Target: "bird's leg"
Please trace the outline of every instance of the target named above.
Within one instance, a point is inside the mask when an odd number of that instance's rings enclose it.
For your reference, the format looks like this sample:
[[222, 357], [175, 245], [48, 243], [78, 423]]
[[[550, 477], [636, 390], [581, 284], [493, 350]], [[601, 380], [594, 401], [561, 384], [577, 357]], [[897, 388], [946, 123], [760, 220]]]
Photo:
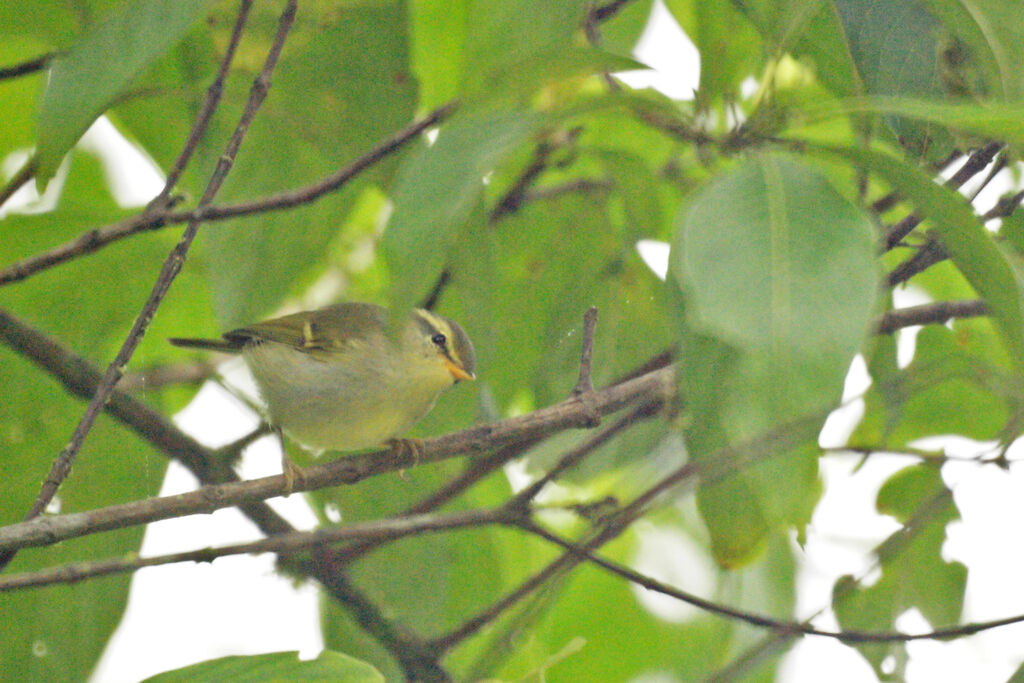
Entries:
[[408, 454], [412, 461], [412, 466], [419, 466], [423, 448], [423, 440], [416, 438], [391, 438], [386, 443], [392, 450], [397, 455], [404, 457]]
[[284, 497], [288, 497], [293, 492], [294, 484], [298, 480], [301, 484], [305, 484], [305, 475], [302, 469], [291, 461], [288, 455], [284, 437], [280, 428], [275, 427], [274, 430], [278, 437], [282, 453], [282, 473], [285, 480]]

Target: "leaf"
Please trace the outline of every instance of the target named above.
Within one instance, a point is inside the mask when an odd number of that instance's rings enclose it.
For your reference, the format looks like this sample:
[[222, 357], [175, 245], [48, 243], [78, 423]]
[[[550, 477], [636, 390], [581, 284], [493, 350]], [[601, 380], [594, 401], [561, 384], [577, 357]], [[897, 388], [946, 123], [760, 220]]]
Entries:
[[767, 39], [776, 54], [790, 52], [810, 63], [817, 77], [824, 86], [841, 95], [863, 94], [864, 86], [852, 57], [839, 15], [833, 3], [819, 0], [745, 0], [737, 4], [748, 18]]
[[[939, 101], [947, 95], [936, 56], [943, 46], [942, 24], [917, 0], [897, 3], [879, 3], [874, 0], [833, 0], [843, 26], [849, 50], [867, 94], [917, 97]], [[951, 144], [948, 134], [917, 122], [891, 117], [888, 122], [903, 145], [917, 154], [927, 153], [933, 158], [945, 157]]]
[[509, 89], [520, 91], [521, 81], [514, 67], [538, 55], [555, 52], [573, 43], [573, 37], [591, 3], [581, 0], [550, 2], [546, 0], [481, 0], [471, 4], [467, 21], [465, 45], [465, 71], [461, 91], [471, 96], [493, 95], [496, 82], [501, 84], [499, 90]]
[[[934, 629], [957, 623], [962, 610], [968, 569], [959, 562], [946, 562], [942, 556], [946, 525], [959, 518], [951, 493], [943, 484], [938, 468], [927, 465], [916, 465], [897, 472], [881, 487], [875, 504], [880, 513], [893, 515], [905, 525], [875, 550], [881, 566], [881, 577], [872, 586], [860, 586], [848, 576], [840, 579], [833, 590], [833, 607], [842, 630], [895, 631], [895, 620], [910, 608], [917, 608]], [[877, 644], [858, 644], [858, 649], [872, 665], [879, 676], [883, 677], [882, 661], [890, 654], [905, 660], [905, 643]]]
[[456, 237], [482, 191], [484, 175], [505, 159], [540, 123], [539, 118], [524, 111], [495, 110], [458, 116], [445, 125], [433, 145], [419, 149], [403, 164], [392, 190], [394, 210], [382, 241], [382, 249], [392, 274], [394, 300], [397, 309], [404, 309], [421, 302], [440, 276]]
[[[783, 155], [765, 155], [751, 158], [714, 179], [681, 213], [670, 259], [670, 276], [683, 302], [681, 383], [689, 414], [686, 439], [694, 460], [707, 458], [726, 445], [735, 444], [823, 410], [838, 399], [849, 364], [864, 339], [874, 309], [878, 283], [869, 220], [809, 167]], [[773, 459], [730, 474], [741, 482], [703, 485], [697, 494], [712, 534], [716, 558], [728, 567], [750, 561], [771, 530], [806, 522], [820, 489], [816, 473], [816, 431], [805, 432], [803, 445]]]
[[964, 196], [935, 184], [932, 178], [916, 167], [887, 154], [864, 148], [817, 146], [818, 150], [853, 161], [879, 176], [916, 206], [923, 215], [932, 220], [950, 257], [978, 293], [985, 299], [1017, 370], [1024, 370], [1024, 310], [1020, 283], [1014, 271], [974, 213]]
[[864, 417], [850, 438], [850, 444], [869, 449], [902, 448], [920, 438], [942, 435], [957, 435], [981, 441], [1016, 437], [1011, 432], [1023, 401], [1016, 383], [995, 351], [995, 335], [987, 321], [979, 320], [955, 322], [952, 331], [942, 326], [927, 326], [917, 334], [914, 360], [904, 369], [879, 373], [875, 364], [871, 369], [873, 382], [865, 397], [866, 405]]
[[698, 95], [698, 106], [711, 106], [723, 100], [727, 102], [737, 97], [740, 83], [758, 70], [764, 58], [760, 43], [760, 37], [748, 20], [731, 2], [705, 2], [698, 0], [668, 0], [666, 6], [695, 45], [701, 56], [700, 81]]
[[298, 660], [298, 652], [284, 652], [245, 656], [233, 656], [210, 660], [148, 678], [145, 683], [232, 683], [242, 680], [252, 683], [273, 683], [286, 680], [310, 683], [384, 683], [384, 676], [371, 665], [342, 653], [324, 650], [315, 660]]
[[828, 102], [808, 109], [807, 113], [811, 120], [839, 115], [843, 116], [861, 112], [899, 115], [903, 118], [920, 120], [964, 133], [970, 133], [983, 138], [1002, 140], [1024, 149], [1024, 133], [1019, 123], [1024, 114], [1024, 107], [1016, 103], [957, 104], [939, 103], [910, 98], [876, 96], [842, 99], [834, 103]]
[[1024, 77], [1019, 66], [1024, 60], [1024, 31], [1018, 19], [1020, 7], [1016, 0], [927, 0], [927, 5], [965, 45], [970, 55], [984, 71], [990, 94], [997, 99], [1020, 100], [1024, 95]]
[[412, 33], [412, 68], [420, 85], [419, 106], [421, 110], [431, 110], [457, 97], [466, 64], [465, 34], [470, 30], [467, 18], [473, 3], [468, 0], [462, 0], [439, 3], [429, 0], [414, 0], [410, 5]]
[[52, 177], [65, 154], [92, 123], [121, 97], [134, 79], [178, 41], [205, 12], [209, 0], [129, 0], [115, 11], [95, 22], [70, 50], [54, 59], [39, 111], [38, 178], [44, 185]]
[[[777, 372], [779, 382], [756, 404], [792, 417], [829, 396], [826, 387], [845, 376], [846, 368], [865, 336], [874, 308], [878, 275], [867, 218], [838, 194], [820, 175], [788, 156], [768, 155], [752, 159], [718, 178], [691, 203], [682, 217], [671, 256], [671, 274], [687, 299], [687, 327], [721, 340], [744, 354], [768, 361], [754, 372]], [[809, 396], [789, 395], [797, 387], [787, 385], [787, 380], [818, 387]], [[807, 377], [803, 370], [828, 368], [828, 379]], [[829, 270], [819, 268], [821, 261], [832, 264]]]

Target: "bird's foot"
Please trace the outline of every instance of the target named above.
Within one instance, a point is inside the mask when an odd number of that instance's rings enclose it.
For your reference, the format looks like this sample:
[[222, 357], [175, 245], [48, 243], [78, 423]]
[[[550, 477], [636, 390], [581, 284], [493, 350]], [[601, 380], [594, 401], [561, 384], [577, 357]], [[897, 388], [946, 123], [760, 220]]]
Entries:
[[[386, 443], [396, 455], [404, 459], [411, 459], [411, 466], [418, 466], [423, 452], [423, 440], [415, 438], [394, 438], [388, 440]], [[400, 472], [400, 476], [404, 476], [404, 467]]]
[[293, 463], [284, 451], [283, 453], [282, 460], [282, 471], [285, 481], [285, 486], [283, 492], [284, 497], [288, 497], [293, 491], [296, 480], [304, 487], [306, 479], [303, 469]]

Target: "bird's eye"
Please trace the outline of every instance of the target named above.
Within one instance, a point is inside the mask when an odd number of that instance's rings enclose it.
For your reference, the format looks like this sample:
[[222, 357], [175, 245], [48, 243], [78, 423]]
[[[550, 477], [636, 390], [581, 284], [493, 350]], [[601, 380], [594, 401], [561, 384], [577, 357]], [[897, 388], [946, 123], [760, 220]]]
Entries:
[[432, 336], [431, 341], [436, 345], [443, 348], [445, 346], [447, 339], [445, 335], [441, 333], [438, 333]]

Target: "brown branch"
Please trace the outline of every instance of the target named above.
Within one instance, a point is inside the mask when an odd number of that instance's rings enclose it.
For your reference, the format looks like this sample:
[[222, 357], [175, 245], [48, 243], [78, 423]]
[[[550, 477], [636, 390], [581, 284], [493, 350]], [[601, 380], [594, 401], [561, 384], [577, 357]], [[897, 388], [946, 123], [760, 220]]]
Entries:
[[[156, 311], [184, 263], [191, 245], [198, 231], [200, 221], [197, 217], [189, 222], [181, 238], [165, 261], [152, 290], [115, 358], [108, 367], [92, 399], [67, 444], [56, 458], [38, 496], [26, 516], [27, 520], [37, 517], [47, 506], [70, 471], [75, 458], [97, 418], [146, 331]], [[296, 0], [289, 0], [279, 20], [278, 31], [264, 64], [251, 89], [249, 99], [232, 136], [219, 160], [198, 206], [200, 212], [212, 202], [234, 162], [235, 157], [250, 124], [263, 101], [269, 88], [271, 76], [295, 16]], [[5, 552], [0, 557], [0, 569], [6, 566], [14, 556], [14, 552]]]
[[[946, 181], [944, 185], [950, 189], [958, 189], [965, 184], [968, 180], [988, 166], [997, 153], [1003, 148], [1003, 144], [994, 142], [974, 151], [957, 172]], [[883, 241], [883, 251], [889, 251], [899, 245], [905, 237], [917, 227], [921, 220], [917, 215], [912, 213], [890, 228], [887, 232]]]
[[461, 528], [497, 524], [517, 524], [529, 513], [528, 509], [503, 508], [465, 511], [441, 515], [424, 514], [354, 523], [339, 527], [323, 527], [310, 531], [294, 531], [255, 541], [148, 557], [129, 556], [105, 560], [73, 563], [31, 572], [0, 576], [0, 593], [19, 589], [40, 587], [60, 583], [73, 583], [90, 578], [134, 571], [142, 568], [184, 562], [211, 562], [217, 558], [234, 555], [267, 553], [288, 554], [334, 543], [359, 539], [382, 541], [393, 540], [417, 533], [448, 531]]
[[988, 315], [988, 307], [982, 299], [966, 300], [942, 301], [887, 311], [876, 321], [875, 330], [877, 334], [890, 334], [899, 329], [915, 325], [938, 324], [943, 324], [952, 319], [956, 319]]
[[0, 67], [0, 80], [6, 80], [37, 72], [46, 69], [50, 61], [60, 53], [56, 52], [49, 52], [28, 60], [6, 67]]
[[548, 141], [543, 141], [536, 146], [532, 159], [513, 185], [497, 203], [491, 212], [489, 219], [490, 223], [495, 223], [505, 215], [517, 212], [523, 202], [524, 194], [547, 167], [549, 157], [556, 147]]
[[571, 393], [578, 397], [594, 391], [591, 377], [592, 359], [598, 312], [596, 307], [591, 306], [585, 313], [582, 340], [581, 357], [579, 367], [578, 380]]
[[426, 117], [389, 137], [368, 152], [326, 178], [311, 185], [260, 199], [231, 205], [205, 207], [182, 212], [160, 211], [145, 213], [83, 233], [78, 238], [0, 269], [0, 286], [22, 280], [41, 271], [80, 256], [94, 252], [112, 243], [138, 233], [196, 220], [211, 222], [271, 211], [292, 208], [312, 202], [337, 189], [403, 146], [425, 130], [450, 116], [457, 106], [454, 102], [440, 107]]
[[831, 638], [847, 643], [885, 643], [935, 639], [939, 640], [965, 636], [1024, 621], [1024, 614], [994, 620], [938, 629], [926, 632], [914, 634], [890, 631], [873, 631], [851, 630], [831, 631], [818, 629], [805, 622], [777, 619], [713, 602], [661, 582], [614, 561], [603, 558], [528, 521], [519, 523], [520, 528], [547, 540], [611, 573], [651, 591], [671, 597], [716, 615], [737, 620], [755, 626], [769, 629], [782, 635], [810, 635]]
[[[473, 426], [463, 431], [424, 440], [418, 453], [408, 453], [409, 449], [399, 447], [342, 457], [334, 461], [304, 468], [304, 479], [293, 484], [293, 491], [305, 491], [358, 482], [371, 476], [401, 470], [415, 465], [436, 462], [468, 453], [521, 443], [567, 429], [586, 425], [589, 419], [587, 411], [576, 398], [528, 414], [488, 424]], [[276, 475], [253, 480], [225, 483], [178, 495], [141, 500], [79, 513], [40, 517], [0, 528], [0, 550], [8, 551], [27, 546], [48, 545], [59, 541], [94, 533], [251, 503], [281, 495], [285, 485], [285, 475]], [[599, 415], [611, 413], [642, 399], [660, 396], [666, 382], [671, 382], [673, 368], [665, 368], [618, 385], [594, 392], [592, 405]]]
[[0, 189], [0, 208], [24, 185], [30, 181], [35, 174], [38, 164], [38, 158], [33, 154], [8, 182], [7, 184]]
[[913, 276], [942, 261], [947, 257], [945, 250], [934, 236], [929, 235], [926, 241], [911, 257], [900, 263], [888, 274], [886, 280], [889, 287], [894, 287], [907, 281]]
[[1000, 198], [993, 207], [982, 216], [983, 220], [988, 220], [1010, 216], [1024, 200], [1024, 189], [1019, 192], [1006, 196]]

